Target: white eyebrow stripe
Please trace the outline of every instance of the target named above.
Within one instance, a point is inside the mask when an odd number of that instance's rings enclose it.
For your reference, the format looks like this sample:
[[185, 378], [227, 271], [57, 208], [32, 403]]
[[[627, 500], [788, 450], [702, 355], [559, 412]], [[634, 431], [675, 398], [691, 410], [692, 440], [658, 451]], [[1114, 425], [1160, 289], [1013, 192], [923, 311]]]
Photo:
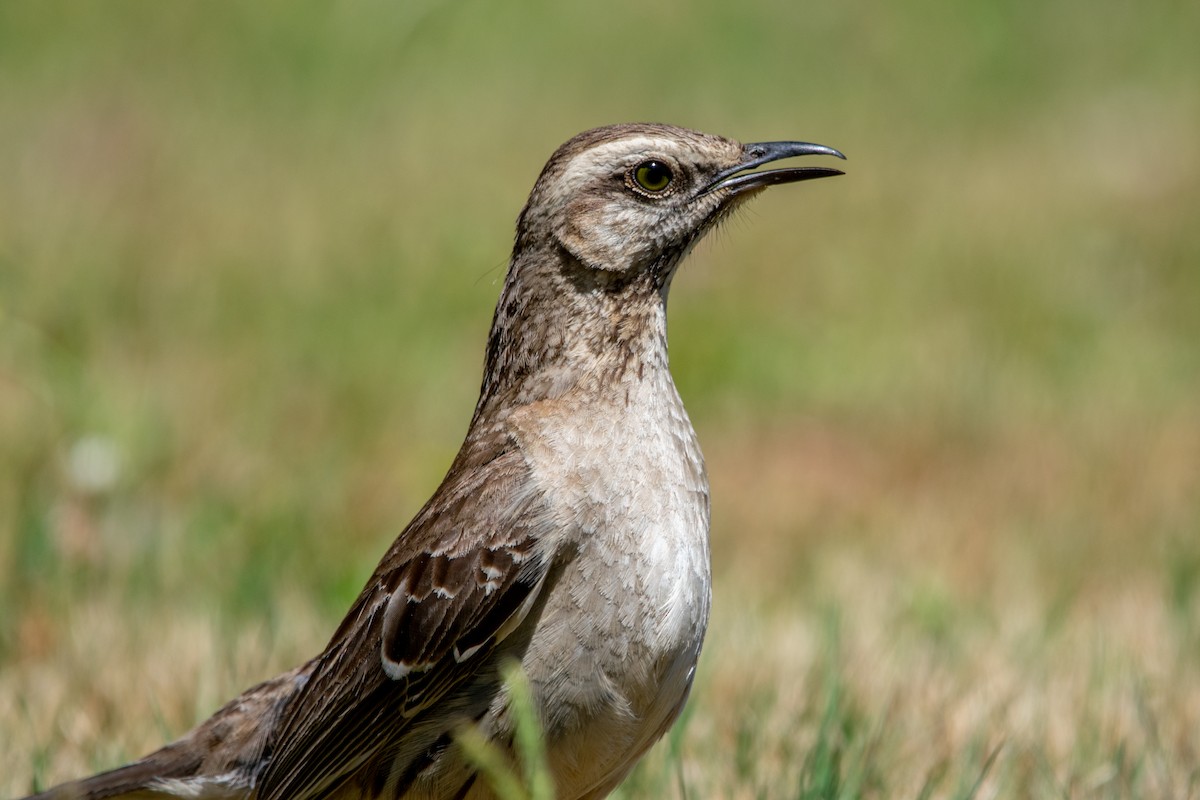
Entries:
[[596, 172], [603, 167], [626, 160], [631, 157], [650, 156], [660, 153], [665, 156], [677, 148], [677, 144], [666, 138], [647, 136], [641, 136], [633, 138], [624, 138], [585, 149], [569, 161], [563, 173], [563, 178], [567, 185], [572, 185], [578, 180]]

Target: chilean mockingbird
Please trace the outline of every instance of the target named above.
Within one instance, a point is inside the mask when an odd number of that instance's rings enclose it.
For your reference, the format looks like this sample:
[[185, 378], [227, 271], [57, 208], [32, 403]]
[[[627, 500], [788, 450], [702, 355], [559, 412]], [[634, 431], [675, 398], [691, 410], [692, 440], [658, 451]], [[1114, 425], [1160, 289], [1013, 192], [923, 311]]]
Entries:
[[686, 701], [704, 635], [710, 604], [709, 488], [700, 448], [668, 368], [665, 306], [670, 285], [683, 256], [716, 223], [768, 186], [842, 174], [824, 166], [751, 171], [779, 159], [812, 154], [843, 157], [826, 146], [794, 141], [747, 144], [666, 125], [630, 124], [588, 130], [561, 146], [543, 169], [520, 216], [510, 264], [488, 339], [482, 389], [464, 442], [440, 487], [390, 548], [323, 652], [304, 665], [246, 691], [186, 736], [133, 764], [51, 790], [40, 798], [438, 799], [491, 797], [493, 792], [458, 748], [455, 733], [470, 724], [500, 748], [511, 748], [514, 728], [500, 667], [515, 660], [527, 674], [558, 798], [602, 798], [614, 789], [648, 748], [669, 729]]

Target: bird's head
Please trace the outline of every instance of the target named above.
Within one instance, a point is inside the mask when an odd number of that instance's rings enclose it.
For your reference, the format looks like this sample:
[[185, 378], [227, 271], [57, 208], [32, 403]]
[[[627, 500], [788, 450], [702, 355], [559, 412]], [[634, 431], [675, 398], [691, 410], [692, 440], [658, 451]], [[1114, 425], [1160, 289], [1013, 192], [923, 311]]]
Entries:
[[511, 389], [523, 401], [558, 396], [585, 381], [627, 374], [645, 375], [644, 365], [666, 368], [665, 300], [675, 270], [688, 249], [728, 212], [768, 186], [841, 174], [824, 166], [752, 171], [780, 159], [813, 154], [843, 157], [837, 150], [820, 145], [793, 141], [746, 144], [677, 127], [655, 124], [627, 124], [599, 128], [577, 135], [557, 150], [543, 169], [518, 220], [513, 255], [490, 333], [478, 415], [495, 399]]
[[790, 141], [747, 144], [678, 127], [655, 124], [627, 124], [599, 128], [579, 134], [560, 147], [542, 170], [518, 224], [517, 249], [552, 244], [562, 248], [585, 268], [630, 276], [650, 271], [667, 281], [682, 256], [725, 214], [767, 186], [843, 174], [828, 167], [801, 167], [751, 172], [768, 163], [795, 156], [818, 154], [844, 158], [840, 152], [822, 145]]

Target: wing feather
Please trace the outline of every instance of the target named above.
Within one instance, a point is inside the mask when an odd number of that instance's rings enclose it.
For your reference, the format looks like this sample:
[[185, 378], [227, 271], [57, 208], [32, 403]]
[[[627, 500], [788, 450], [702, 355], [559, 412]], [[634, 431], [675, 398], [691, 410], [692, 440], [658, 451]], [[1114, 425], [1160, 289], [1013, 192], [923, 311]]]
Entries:
[[442, 486], [392, 546], [319, 660], [311, 678], [286, 711], [273, 739], [270, 759], [258, 782], [259, 800], [306, 799], [327, 796], [351, 779], [374, 780], [375, 776], [359, 775], [381, 757], [403, 752], [400, 742], [422, 712], [442, 700], [475, 675], [487, 651], [518, 625], [542, 589], [549, 565], [535, 547], [548, 515], [519, 452], [509, 447], [493, 447], [490, 458], [463, 449]]

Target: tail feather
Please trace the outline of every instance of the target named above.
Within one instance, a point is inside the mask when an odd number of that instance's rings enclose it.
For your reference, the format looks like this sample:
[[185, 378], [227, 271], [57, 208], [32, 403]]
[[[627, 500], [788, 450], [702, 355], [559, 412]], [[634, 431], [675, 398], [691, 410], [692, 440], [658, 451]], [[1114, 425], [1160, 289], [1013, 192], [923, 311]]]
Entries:
[[266, 749], [281, 710], [306, 680], [311, 668], [310, 663], [251, 688], [219, 710], [210, 718], [182, 738], [134, 763], [79, 780], [63, 784], [22, 800], [169, 800], [244, 800], [253, 794], [254, 784], [265, 763]]
[[180, 794], [180, 789], [196, 781], [195, 775], [202, 762], [197, 757], [169, 759], [168, 747], [137, 762], [83, 779], [63, 784], [24, 800], [106, 800], [111, 797], [126, 800], [163, 800], [173, 798], [206, 796], [186, 791]]

